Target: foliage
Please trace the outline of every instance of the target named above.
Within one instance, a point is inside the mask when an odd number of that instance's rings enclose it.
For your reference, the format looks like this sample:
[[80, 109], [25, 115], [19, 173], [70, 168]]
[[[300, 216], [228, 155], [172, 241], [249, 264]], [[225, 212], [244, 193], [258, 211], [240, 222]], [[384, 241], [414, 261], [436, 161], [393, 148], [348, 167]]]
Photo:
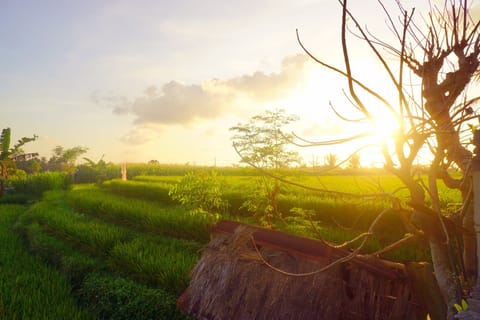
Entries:
[[24, 211], [26, 207], [7, 205], [0, 205], [0, 242], [2, 246], [0, 253], [1, 268], [0, 277], [0, 319], [91, 319], [88, 313], [78, 307], [75, 300], [71, 294], [72, 289], [65, 277], [57, 271], [48, 266], [38, 257], [32, 256], [25, 248], [18, 237], [11, 228], [17, 217]]
[[119, 178], [121, 174], [121, 169], [120, 165], [109, 163], [103, 164], [100, 159], [99, 162], [95, 163], [92, 160], [92, 163], [84, 163], [76, 166], [74, 177], [74, 182], [78, 184], [89, 183], [100, 183], [107, 180]]
[[[248, 123], [240, 124], [229, 129], [235, 133], [231, 138], [233, 142], [233, 146], [241, 158], [240, 162], [246, 163], [262, 170], [286, 168], [299, 161], [299, 156], [297, 152], [288, 150], [288, 146], [294, 138], [292, 134], [284, 132], [285, 126], [299, 119], [294, 115], [286, 115], [284, 109], [277, 109], [273, 111], [266, 111], [262, 114], [257, 115], [251, 118]], [[265, 174], [257, 179], [256, 189], [250, 191], [248, 198], [245, 202], [242, 207], [255, 214], [262, 214], [260, 220], [263, 225], [271, 226], [273, 217], [281, 218], [282, 214], [278, 209], [277, 199], [281, 191], [281, 183], [277, 180], [270, 177]]]
[[5, 194], [5, 185], [7, 181], [12, 170], [15, 170], [15, 164], [11, 157], [20, 153], [24, 153], [22, 148], [26, 143], [34, 141], [39, 137], [35, 135], [31, 138], [23, 137], [11, 148], [11, 128], [3, 128], [0, 136], [0, 197]]
[[89, 186], [84, 186], [81, 188], [76, 188], [68, 193], [67, 197], [69, 205], [76, 210], [85, 214], [94, 216], [113, 223], [131, 228], [138, 231], [154, 233], [184, 239], [194, 240], [202, 242], [208, 241], [209, 235], [207, 227], [211, 221], [209, 217], [202, 215], [193, 215], [181, 207], [166, 207], [139, 199], [134, 199], [130, 198], [126, 202], [124, 197], [118, 196], [105, 192], [100, 189]]
[[298, 117], [294, 115], [286, 115], [284, 109], [277, 109], [273, 111], [268, 110], [261, 114], [254, 116], [246, 123], [240, 123], [236, 126], [229, 128], [234, 134], [231, 138], [234, 147], [241, 157], [241, 162], [263, 168], [280, 168], [287, 167], [299, 161], [299, 156], [297, 152], [291, 151], [287, 148], [293, 139], [293, 135], [283, 131], [286, 126], [291, 123], [298, 120]]
[[[86, 162], [86, 164], [77, 167], [75, 174], [75, 182], [79, 183], [86, 182], [91, 182], [102, 183], [108, 179], [107, 167], [112, 165], [107, 163], [103, 160], [103, 156], [96, 162], [88, 158], [83, 158]], [[77, 175], [81, 177], [80, 170], [86, 170], [90, 176], [89, 181], [81, 181], [83, 180], [78, 181]]]
[[52, 190], [66, 190], [71, 184], [71, 178], [66, 173], [62, 172], [43, 172], [41, 173], [33, 174], [22, 177], [12, 178], [8, 185], [12, 188], [7, 192], [10, 194], [22, 194], [30, 196], [32, 198], [40, 198], [45, 191]]
[[110, 254], [109, 263], [118, 269], [126, 271], [125, 273], [132, 277], [152, 286], [159, 286], [174, 294], [179, 295], [187, 288], [190, 280], [190, 272], [199, 258], [197, 253], [201, 248], [201, 244], [169, 238], [142, 236], [129, 242], [119, 243], [111, 250]]
[[11, 141], [11, 128], [4, 128], [0, 136], [0, 160], [3, 161], [9, 159], [11, 156], [23, 153], [24, 152], [22, 148], [25, 144], [36, 140], [39, 137], [35, 135], [31, 138], [27, 137], [23, 137], [17, 141], [17, 143], [12, 147], [10, 147]]
[[88, 148], [78, 146], [67, 149], [59, 145], [53, 149], [51, 158], [48, 161], [47, 165], [47, 169], [51, 171], [64, 171], [70, 174], [73, 174], [75, 170], [75, 164], [77, 160], [80, 156], [88, 151]]
[[127, 320], [134, 319], [145, 320], [150, 319], [169, 320], [186, 319], [176, 308], [176, 297], [168, 293], [161, 289], [153, 289], [139, 284], [127, 279], [101, 274], [94, 274], [88, 276], [80, 293], [80, 297], [89, 308], [91, 308], [99, 319], [123, 319]]
[[[183, 291], [188, 283], [189, 273], [198, 258], [198, 251], [202, 245], [194, 242], [141, 234], [100, 221], [92, 217], [78, 214], [67, 207], [63, 199], [64, 193], [46, 193], [45, 199], [36, 204], [19, 219], [16, 228], [28, 241], [30, 249], [55, 265], [71, 279], [78, 292], [78, 296], [83, 305], [93, 311], [97, 318], [122, 319], [180, 319], [185, 318], [176, 309], [176, 295]], [[135, 281], [144, 282], [151, 287], [147, 287]], [[73, 250], [71, 246], [80, 249], [83, 253]], [[84, 252], [96, 258], [85, 257]], [[117, 275], [123, 275], [131, 279], [122, 278]], [[105, 276], [106, 270], [111, 275]], [[152, 289], [151, 286], [160, 286]]]
[[208, 172], [191, 172], [186, 174], [178, 183], [171, 187], [169, 194], [173, 200], [177, 201], [194, 213], [201, 214], [210, 214], [214, 219], [220, 214], [225, 213], [228, 207], [228, 203], [222, 199], [223, 189], [223, 182], [220, 180], [216, 171], [212, 170]]
[[[159, 179], [152, 179], [148, 181], [146, 181], [139, 179], [123, 181], [119, 179], [112, 179], [114, 180], [106, 181], [101, 184], [101, 188], [113, 193], [127, 197], [152, 201], [159, 202], [166, 204], [172, 204], [173, 202], [169, 194], [169, 192], [173, 185], [178, 182], [177, 180], [168, 182], [164, 182]], [[158, 177], [151, 177], [154, 178], [160, 178]]]
[[118, 226], [104, 221], [100, 221], [91, 216], [80, 215], [67, 207], [62, 207], [61, 193], [51, 193], [47, 195], [47, 199], [36, 204], [20, 219], [19, 224], [25, 226], [36, 224], [45, 228], [51, 234], [70, 243], [84, 252], [105, 259], [109, 267], [118, 273], [127, 275], [143, 282], [161, 286], [170, 292], [178, 294], [185, 289], [189, 278], [189, 272], [198, 258], [197, 253], [202, 246], [197, 242], [168, 238], [155, 235], [141, 234], [122, 226]]
[[457, 311], [457, 312], [464, 311], [468, 309], [468, 305], [466, 301], [463, 298], [461, 301], [461, 304], [456, 303], [455, 302], [454, 307]]
[[255, 179], [255, 188], [245, 190], [247, 199], [242, 205], [240, 209], [244, 208], [254, 215], [258, 217], [261, 225], [271, 227], [274, 218], [282, 218], [282, 214], [279, 208], [278, 201], [281, 190], [281, 185], [277, 180], [266, 177], [258, 177]]
[[28, 174], [32, 174], [39, 173], [42, 169], [40, 161], [37, 159], [30, 159], [28, 160], [19, 160], [15, 161], [16, 168], [24, 171]]
[[[151, 184], [152, 197], [157, 187], [163, 190], [181, 180], [178, 176], [158, 177], [144, 177], [128, 182], [128, 187], [122, 190], [123, 196], [116, 195], [115, 184], [122, 185], [118, 180], [104, 182], [102, 187], [95, 185], [83, 185], [75, 186], [67, 192], [47, 192], [42, 199], [19, 217], [15, 230], [25, 239], [30, 250], [58, 268], [69, 280], [83, 306], [93, 309], [97, 318], [122, 318], [119, 310], [135, 320], [156, 313], [155, 319], [163, 316], [174, 319], [181, 316], [175, 308], [176, 296], [184, 290], [189, 280], [189, 272], [197, 260], [200, 248], [210, 239], [207, 227], [210, 220], [198, 215], [193, 215], [185, 209], [151, 199], [147, 201], [141, 196], [144, 190], [149, 190], [147, 184]], [[362, 232], [358, 230], [342, 228], [332, 222], [327, 223], [327, 216], [335, 216], [334, 220], [349, 227], [356, 216], [374, 215], [382, 206], [381, 201], [373, 201], [362, 206], [357, 202], [346, 203], [343, 199], [336, 199], [327, 194], [322, 194], [289, 187], [279, 198], [278, 202], [288, 224], [277, 223], [274, 227], [284, 231], [337, 243], [341, 243]], [[340, 190], [367, 190], [377, 184], [388, 190], [395, 190], [400, 182], [392, 176], [372, 177], [325, 176], [321, 177], [307, 175], [294, 177], [299, 181], [335, 186]], [[253, 176], [232, 176], [222, 177], [222, 190], [229, 199], [244, 197], [246, 188], [255, 188]], [[397, 261], [429, 259], [418, 242], [397, 250], [387, 257]], [[382, 246], [382, 229], [370, 239], [365, 247], [366, 252], [374, 252]], [[252, 217], [244, 216], [242, 221], [253, 221]], [[193, 239], [200, 241], [185, 241], [178, 238]], [[298, 207], [290, 212], [291, 207]]]
[[14, 226], [15, 231], [24, 238], [30, 251], [44, 260], [51, 264], [68, 277], [74, 289], [80, 288], [86, 276], [90, 273], [101, 269], [97, 260], [74, 249], [72, 246], [58, 238], [49, 234], [48, 230], [48, 226], [42, 226], [36, 222], [26, 223], [25, 219], [20, 218]]

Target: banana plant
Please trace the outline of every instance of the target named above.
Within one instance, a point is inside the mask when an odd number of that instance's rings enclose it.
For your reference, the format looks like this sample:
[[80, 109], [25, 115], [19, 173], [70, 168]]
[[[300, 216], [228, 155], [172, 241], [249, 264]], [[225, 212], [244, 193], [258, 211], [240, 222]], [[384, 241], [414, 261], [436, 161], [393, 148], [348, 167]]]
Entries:
[[9, 169], [14, 167], [12, 156], [23, 153], [22, 147], [29, 142], [35, 141], [38, 137], [36, 134], [32, 137], [23, 137], [12, 147], [10, 147], [11, 143], [11, 128], [3, 128], [0, 137], [0, 197], [4, 195], [5, 191], [5, 184], [8, 179], [9, 175]]

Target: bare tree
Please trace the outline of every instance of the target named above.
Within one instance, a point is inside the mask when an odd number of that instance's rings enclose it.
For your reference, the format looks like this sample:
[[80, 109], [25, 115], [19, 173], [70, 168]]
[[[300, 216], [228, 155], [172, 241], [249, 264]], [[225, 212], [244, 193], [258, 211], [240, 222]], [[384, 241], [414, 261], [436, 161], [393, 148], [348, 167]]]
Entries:
[[325, 156], [325, 165], [329, 168], [334, 168], [337, 164], [337, 159], [338, 161], [337, 155], [333, 153], [330, 153]]
[[[398, 8], [398, 18], [379, 0], [379, 6], [383, 10], [394, 40], [388, 41], [377, 37], [359, 22], [357, 15], [351, 12], [346, 0], [339, 0], [342, 8], [341, 33], [344, 67], [336, 67], [320, 59], [307, 48], [297, 33], [299, 43], [308, 55], [321, 65], [344, 77], [348, 85], [347, 96], [353, 108], [361, 114], [360, 122], [374, 122], [376, 110], [371, 107], [372, 98], [398, 121], [398, 129], [394, 137], [385, 141], [381, 147], [386, 169], [398, 176], [409, 191], [409, 202], [395, 204], [398, 212], [410, 212], [405, 217], [411, 217], [405, 223], [411, 233], [427, 238], [429, 244], [436, 278], [449, 311], [447, 318], [452, 320], [454, 312], [453, 306], [460, 301], [462, 289], [476, 277], [476, 252], [473, 226], [472, 193], [470, 169], [472, 154], [468, 148], [471, 120], [478, 118], [474, 108], [480, 97], [467, 96], [469, 86], [478, 74], [480, 59], [480, 23], [471, 17], [471, 4], [466, 0], [445, 0], [441, 7], [429, 2], [429, 12], [420, 13], [404, 8], [400, 1], [395, 1]], [[380, 64], [396, 93], [394, 100], [384, 97], [381, 92], [370, 86], [368, 78], [363, 79], [352, 71], [355, 59], [348, 47], [352, 37], [359, 39], [370, 49], [373, 56]], [[442, 214], [437, 184], [440, 179], [449, 187], [460, 190], [463, 198], [463, 205], [459, 213], [463, 224], [459, 226]], [[428, 151], [428, 183], [423, 183], [423, 179], [419, 179], [415, 170], [419, 156]], [[332, 141], [302, 141], [303, 145], [328, 145], [363, 138], [366, 134], [358, 134]], [[463, 238], [463, 259], [455, 254], [453, 238], [459, 234]], [[461, 177], [451, 175], [451, 168], [458, 168]], [[338, 116], [347, 121], [345, 116], [333, 107]]]
[[360, 168], [361, 164], [360, 158], [359, 154], [356, 153], [352, 155], [348, 161], [348, 168], [353, 169], [355, 170]]

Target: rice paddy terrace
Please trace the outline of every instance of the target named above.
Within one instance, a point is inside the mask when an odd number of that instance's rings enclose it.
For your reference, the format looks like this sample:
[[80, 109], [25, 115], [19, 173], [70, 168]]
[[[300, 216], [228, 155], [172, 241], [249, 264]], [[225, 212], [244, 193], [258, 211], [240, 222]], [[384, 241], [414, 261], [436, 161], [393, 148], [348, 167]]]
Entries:
[[[192, 213], [171, 200], [169, 196], [170, 187], [179, 181], [180, 176], [138, 176], [129, 181], [111, 180], [98, 184], [73, 185], [70, 189], [46, 191], [40, 201], [27, 205], [0, 205], [2, 247], [0, 296], [0, 318], [12, 319], [187, 319], [176, 307], [177, 299], [189, 284], [191, 271], [200, 257], [202, 247], [210, 240], [209, 225], [220, 219], [228, 219], [256, 225], [259, 219], [240, 207], [253, 183], [252, 177], [238, 176], [225, 177], [224, 197], [230, 204], [228, 212], [216, 217]], [[275, 221], [274, 228], [298, 235], [339, 243], [355, 238], [386, 205], [378, 199], [368, 200], [342, 199], [288, 187], [282, 193], [278, 200], [283, 214], [283, 221]], [[390, 177], [381, 182], [369, 178], [327, 177], [320, 181], [310, 177], [301, 177], [302, 182], [344, 190], [355, 188], [369, 191], [381, 184], [384, 189], [396, 189], [397, 185]], [[365, 252], [376, 250], [403, 235], [395, 216], [387, 216], [378, 231], [365, 246]], [[430, 259], [421, 240], [390, 253], [385, 257], [398, 261], [426, 261]], [[445, 194], [445, 204], [458, 201], [457, 194]], [[26, 287], [37, 287], [31, 291]]]

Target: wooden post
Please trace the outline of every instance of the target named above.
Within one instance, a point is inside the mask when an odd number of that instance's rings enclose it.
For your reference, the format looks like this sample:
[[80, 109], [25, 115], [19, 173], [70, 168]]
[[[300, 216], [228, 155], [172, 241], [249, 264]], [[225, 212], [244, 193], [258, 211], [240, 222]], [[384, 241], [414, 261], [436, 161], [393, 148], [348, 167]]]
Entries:
[[121, 168], [122, 181], [127, 181], [127, 172], [126, 163], [122, 163]]

